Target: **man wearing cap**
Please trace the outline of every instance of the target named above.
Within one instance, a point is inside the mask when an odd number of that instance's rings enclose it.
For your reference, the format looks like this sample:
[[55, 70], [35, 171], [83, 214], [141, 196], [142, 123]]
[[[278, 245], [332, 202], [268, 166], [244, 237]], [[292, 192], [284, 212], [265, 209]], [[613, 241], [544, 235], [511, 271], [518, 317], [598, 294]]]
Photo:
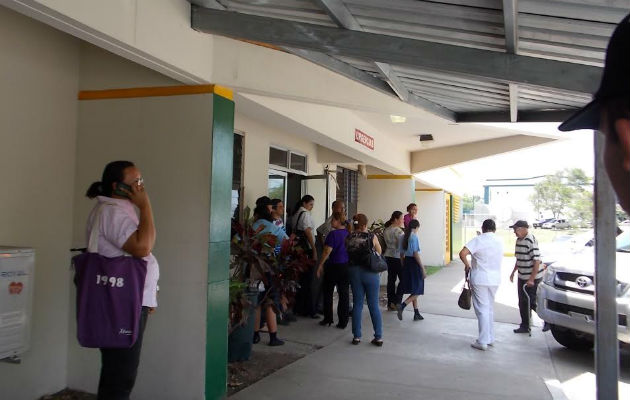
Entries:
[[601, 83], [591, 102], [559, 126], [560, 131], [569, 131], [581, 129], [599, 130], [606, 135], [606, 144], [604, 154], [604, 161], [609, 178], [618, 198], [620, 204], [626, 212], [630, 212], [630, 13], [619, 24], [614, 31], [607, 48], [605, 64]]
[[[529, 224], [523, 220], [518, 220], [509, 228], [513, 229], [517, 238], [515, 248], [515, 253], [516, 261], [515, 266], [510, 276], [510, 281], [514, 282], [514, 275], [518, 270], [518, 282], [517, 286], [521, 321], [519, 328], [515, 329], [514, 333], [530, 333], [530, 316], [529, 309], [536, 311], [536, 295], [538, 285], [542, 279], [543, 271], [540, 267], [541, 265], [541, 259], [537, 241], [533, 235], [528, 232]], [[546, 324], [542, 331], [549, 330]], [[525, 289], [529, 298], [529, 303], [526, 295]]]

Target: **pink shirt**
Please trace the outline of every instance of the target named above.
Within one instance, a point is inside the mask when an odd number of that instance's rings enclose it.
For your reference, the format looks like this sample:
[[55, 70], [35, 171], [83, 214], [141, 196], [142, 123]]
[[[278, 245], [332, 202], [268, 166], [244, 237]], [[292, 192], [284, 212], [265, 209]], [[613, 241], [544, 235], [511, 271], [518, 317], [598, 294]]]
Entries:
[[[106, 203], [100, 215], [100, 229], [98, 241], [98, 253], [106, 257], [117, 257], [125, 254], [122, 247], [133, 233], [138, 229], [139, 221], [135, 206], [129, 200], [118, 199], [102, 196], [97, 196], [98, 203], [93, 209], [88, 219], [87, 230], [87, 239], [89, 242], [95, 212], [101, 204]], [[152, 253], [147, 256], [143, 258], [147, 263], [147, 273], [144, 288], [142, 305], [149, 307], [157, 307], [157, 285], [159, 277], [159, 265]]]
[[408, 227], [409, 224], [412, 219], [417, 219], [417, 217], [412, 217], [411, 214], [407, 214], [405, 215], [404, 216], [404, 224], [405, 228]]

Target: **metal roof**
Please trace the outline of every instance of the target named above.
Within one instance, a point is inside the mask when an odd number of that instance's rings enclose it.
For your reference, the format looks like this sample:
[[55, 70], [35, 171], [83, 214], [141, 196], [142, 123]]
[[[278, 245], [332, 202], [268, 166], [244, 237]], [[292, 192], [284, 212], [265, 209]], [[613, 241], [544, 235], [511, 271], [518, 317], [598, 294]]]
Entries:
[[[374, 78], [384, 81], [400, 99], [450, 119], [461, 121], [558, 121], [589, 101], [591, 89], [597, 86], [608, 40], [615, 26], [630, 10], [630, 0], [386, 0], [196, 0], [194, 4], [234, 12], [268, 18], [269, 30], [283, 21], [292, 21], [291, 27], [318, 43], [295, 43], [275, 32], [249, 31], [232, 27], [224, 32], [214, 24], [200, 29], [243, 39], [277, 41], [271, 44], [290, 43], [282, 48], [301, 47], [297, 54], [372, 86]], [[501, 60], [497, 64], [517, 64], [537, 60], [554, 60], [559, 67], [548, 72], [560, 81], [566, 69], [576, 68], [575, 77], [589, 71], [586, 86], [554, 85], [535, 79], [545, 74], [544, 65], [520, 81], [492, 75], [494, 64], [488, 64], [489, 74], [479, 74], [486, 59], [478, 59], [475, 54], [490, 55], [500, 53], [517, 57]], [[387, 56], [397, 50], [395, 41], [375, 59], [369, 58], [377, 49], [369, 49], [367, 44], [379, 38], [406, 38], [399, 50], [404, 53], [403, 45], [428, 43], [441, 44], [432, 55], [436, 62], [413, 60], [403, 66], [404, 54], [396, 54], [400, 58], [389, 60]], [[343, 46], [345, 38], [354, 31], [373, 35], [356, 36], [366, 44], [366, 51], [353, 53]], [[445, 53], [462, 56], [460, 60], [450, 60], [440, 67], [440, 48]], [[454, 52], [456, 48], [479, 49], [478, 53]], [[324, 50], [326, 57], [314, 52], [315, 47]], [[327, 27], [325, 31], [318, 31], [311, 25]], [[470, 71], [464, 66], [468, 63], [471, 67]], [[588, 66], [592, 69], [576, 69]]]

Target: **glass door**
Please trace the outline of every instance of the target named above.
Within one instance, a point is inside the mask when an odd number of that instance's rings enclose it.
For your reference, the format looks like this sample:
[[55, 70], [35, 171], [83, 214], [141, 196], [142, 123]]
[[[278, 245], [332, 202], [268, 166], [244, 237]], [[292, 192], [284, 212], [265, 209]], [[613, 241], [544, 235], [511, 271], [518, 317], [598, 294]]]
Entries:
[[[271, 199], [281, 199], [286, 209], [287, 186], [287, 174], [286, 172], [270, 169], [268, 173], [268, 197]], [[284, 215], [282, 219], [286, 219]]]

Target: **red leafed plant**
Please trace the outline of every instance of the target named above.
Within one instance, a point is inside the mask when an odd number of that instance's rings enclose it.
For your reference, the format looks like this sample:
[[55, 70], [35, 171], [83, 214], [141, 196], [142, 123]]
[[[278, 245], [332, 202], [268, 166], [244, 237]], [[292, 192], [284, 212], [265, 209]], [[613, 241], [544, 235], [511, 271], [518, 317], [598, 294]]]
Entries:
[[[300, 273], [314, 266], [314, 261], [308, 259], [304, 252], [296, 243], [293, 235], [282, 243], [279, 252], [275, 251], [277, 239], [274, 234], [257, 234], [252, 225], [254, 221], [249, 217], [250, 209], [246, 207], [244, 225], [233, 221], [232, 228], [233, 235], [231, 243], [230, 266], [230, 301], [229, 305], [230, 325], [229, 332], [246, 323], [249, 309], [251, 305], [246, 296], [246, 289], [256, 291], [260, 281], [267, 287], [273, 287], [275, 292], [291, 301], [298, 287], [298, 281]], [[276, 305], [271, 299], [263, 298], [261, 304], [266, 302], [276, 309]]]

